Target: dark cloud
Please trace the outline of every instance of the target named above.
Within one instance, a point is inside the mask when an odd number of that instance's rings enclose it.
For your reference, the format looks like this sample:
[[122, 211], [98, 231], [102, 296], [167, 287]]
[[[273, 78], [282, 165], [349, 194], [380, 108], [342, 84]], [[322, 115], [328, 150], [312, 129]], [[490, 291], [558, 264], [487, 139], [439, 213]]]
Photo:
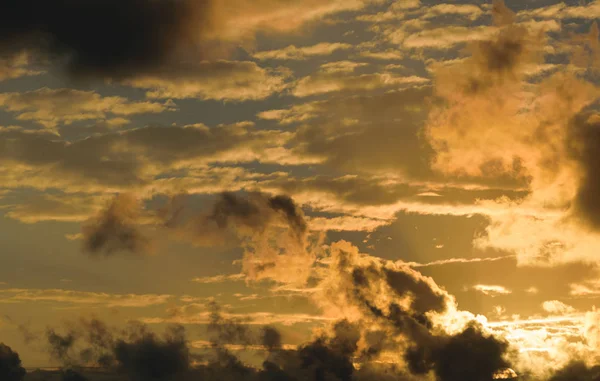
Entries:
[[504, 357], [508, 348], [508, 344], [482, 332], [481, 328], [472, 324], [461, 333], [447, 339], [441, 347], [434, 351], [433, 366], [434, 371], [439, 381], [471, 381], [492, 380], [495, 374], [505, 369], [510, 365]]
[[45, 57], [65, 63], [70, 73], [79, 76], [124, 77], [158, 67], [166, 62], [181, 49], [194, 43], [203, 32], [210, 30], [212, 1], [208, 0], [46, 0], [5, 0], [0, 7], [0, 53], [12, 54], [25, 50], [42, 53]]
[[581, 361], [573, 361], [562, 368], [557, 370], [549, 379], [549, 381], [592, 381], [600, 379], [600, 366], [596, 365], [591, 367], [587, 365]]
[[2, 343], [0, 343], [0, 380], [5, 381], [21, 381], [25, 378], [26, 373], [25, 369], [21, 366], [21, 361], [19, 355], [15, 352], [9, 347]]
[[85, 381], [89, 380], [86, 377], [79, 373], [71, 369], [66, 369], [68, 370], [63, 371], [62, 377], [62, 381]]
[[82, 230], [85, 250], [93, 254], [101, 253], [106, 255], [110, 255], [119, 251], [128, 251], [134, 253], [146, 253], [150, 247], [150, 241], [139, 229], [140, 206], [138, 201], [133, 196], [122, 194], [116, 197], [107, 208], [94, 218], [83, 225]]
[[302, 240], [307, 230], [307, 225], [302, 212], [290, 197], [282, 195], [272, 196], [254, 192], [243, 196], [237, 195], [233, 193], [222, 193], [217, 201], [214, 205], [210, 218], [216, 222], [219, 227], [224, 228], [228, 227], [230, 224], [239, 225], [261, 232], [265, 230], [268, 226], [278, 219], [283, 221], [289, 228], [291, 233], [299, 240]]
[[594, 114], [586, 113], [582, 113], [573, 120], [566, 142], [571, 158], [575, 160], [579, 167], [580, 177], [579, 184], [573, 206], [576, 214], [584, 221], [595, 229], [600, 229], [600, 157], [597, 152], [600, 148], [600, 121]]
[[271, 352], [281, 349], [282, 345], [282, 340], [281, 335], [278, 330], [272, 327], [267, 326], [263, 328], [262, 335], [262, 344], [267, 350]]
[[129, 340], [120, 339], [116, 341], [114, 349], [115, 358], [119, 367], [135, 381], [158, 381], [171, 379], [176, 375], [186, 372], [190, 364], [190, 357], [183, 327], [178, 326], [170, 328], [163, 339], [159, 339], [154, 333], [141, 329], [130, 336]]
[[55, 331], [56, 330], [49, 328], [46, 333], [46, 338], [48, 343], [50, 355], [53, 359], [65, 365], [69, 366], [73, 365], [72, 354], [73, 347], [77, 339], [76, 332], [69, 332], [65, 334], [60, 334]]
[[96, 319], [82, 320], [75, 324], [70, 324], [66, 333], [61, 334], [52, 329], [48, 329], [47, 336], [49, 354], [65, 368], [88, 366], [101, 367], [127, 375], [133, 381], [157, 381], [170, 380], [176, 375], [186, 372], [190, 365], [190, 355], [184, 329], [180, 326], [170, 326], [162, 337], [149, 330], [144, 324], [133, 322], [123, 331], [119, 331]]

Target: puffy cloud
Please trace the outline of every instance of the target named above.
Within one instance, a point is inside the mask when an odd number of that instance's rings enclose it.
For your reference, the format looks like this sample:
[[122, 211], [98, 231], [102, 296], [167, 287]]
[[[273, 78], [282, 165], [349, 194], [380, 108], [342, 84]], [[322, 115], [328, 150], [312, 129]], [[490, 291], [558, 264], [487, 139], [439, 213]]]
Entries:
[[16, 113], [18, 120], [34, 121], [48, 128], [54, 128], [62, 124], [68, 125], [75, 122], [90, 120], [102, 120], [116, 116], [130, 116], [135, 114], [152, 113], [159, 113], [171, 110], [168, 106], [159, 103], [145, 102], [133, 102], [119, 96], [104, 97], [93, 91], [85, 91], [70, 89], [55, 89], [44, 88], [34, 91], [19, 93], [0, 93], [0, 106], [9, 112]]
[[254, 58], [261, 60], [275, 59], [276, 60], [305, 60], [311, 57], [318, 56], [325, 56], [330, 55], [334, 52], [340, 50], [347, 50], [352, 48], [352, 45], [344, 43], [327, 43], [323, 42], [310, 46], [298, 47], [291, 45], [281, 49], [275, 50], [257, 52], [253, 54]]
[[552, 301], [547, 301], [543, 302], [542, 307], [547, 313], [562, 315], [574, 312], [576, 310], [571, 306], [567, 305], [564, 303], [557, 300], [550, 300]]
[[491, 218], [491, 222], [484, 235], [475, 240], [477, 247], [496, 247], [515, 251], [521, 264], [552, 265], [569, 261], [591, 260], [589, 254], [598, 243], [597, 235], [588, 231], [594, 227], [594, 184], [593, 165], [594, 127], [581, 112], [597, 98], [598, 92], [595, 85], [568, 71], [557, 72], [532, 83], [527, 76], [528, 68], [543, 62], [543, 53], [546, 42], [545, 33], [529, 29], [524, 25], [512, 23], [513, 15], [498, 1], [493, 9], [496, 22], [500, 29], [496, 37], [471, 45], [471, 56], [462, 62], [439, 68], [436, 74], [436, 93], [444, 101], [431, 112], [426, 130], [427, 138], [436, 152], [432, 167], [441, 173], [463, 176], [491, 177], [508, 176], [528, 184], [530, 195], [517, 202], [498, 198], [497, 203], [510, 210], [534, 207], [529, 217], [508, 214]]

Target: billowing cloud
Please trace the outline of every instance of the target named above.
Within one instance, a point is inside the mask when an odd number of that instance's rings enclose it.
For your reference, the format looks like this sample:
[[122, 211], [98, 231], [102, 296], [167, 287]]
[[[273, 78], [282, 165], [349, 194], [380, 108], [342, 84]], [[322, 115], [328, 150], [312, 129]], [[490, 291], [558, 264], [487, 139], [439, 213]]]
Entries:
[[497, 203], [513, 210], [534, 206], [539, 211], [525, 218], [509, 214], [492, 220], [485, 235], [477, 238], [475, 242], [478, 247], [499, 247], [517, 252], [520, 263], [551, 265], [561, 262], [589, 258], [589, 248], [597, 245], [597, 236], [585, 232], [594, 225], [594, 184], [592, 151], [594, 144], [593, 127], [581, 113], [598, 97], [597, 87], [568, 71], [550, 72], [535, 83], [530, 82], [527, 73], [531, 66], [543, 63], [543, 51], [547, 44], [545, 34], [514, 22], [514, 15], [500, 2], [496, 2], [493, 8], [495, 22], [500, 29], [494, 38], [471, 45], [472, 55], [463, 62], [439, 68], [436, 73], [436, 93], [443, 101], [443, 105], [432, 110], [426, 130], [427, 137], [436, 153], [433, 163], [435, 171], [456, 176], [499, 177], [508, 176], [528, 184], [530, 195], [517, 203], [506, 199], [497, 199]]

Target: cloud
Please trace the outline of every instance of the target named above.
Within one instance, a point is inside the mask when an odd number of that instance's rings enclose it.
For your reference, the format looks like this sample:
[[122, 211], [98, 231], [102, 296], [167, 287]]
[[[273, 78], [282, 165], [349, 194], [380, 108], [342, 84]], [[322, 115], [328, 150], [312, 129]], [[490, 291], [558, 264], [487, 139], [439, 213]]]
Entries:
[[[0, 169], [0, 176], [4, 187], [11, 189], [25, 186], [37, 189], [59, 188], [66, 193], [86, 192], [110, 193], [140, 191], [159, 175], [188, 166], [188, 170], [205, 167], [211, 163], [221, 162], [225, 163], [257, 161], [285, 164], [315, 163], [314, 158], [302, 158], [282, 146], [293, 137], [292, 133], [275, 130], [255, 130], [253, 124], [247, 122], [230, 125], [222, 125], [212, 128], [203, 125], [159, 127], [152, 126], [93, 136], [71, 142], [57, 140], [55, 136], [32, 134], [14, 130], [0, 131], [0, 161], [4, 164]], [[166, 187], [169, 183], [156, 181]], [[197, 182], [194, 186], [198, 187], [203, 182]], [[173, 187], [178, 181], [172, 180]], [[214, 175], [213, 183], [218, 179]]]
[[154, 3], [142, 0], [96, 0], [83, 3], [71, 0], [52, 5], [40, 0], [28, 0], [17, 4], [13, 4], [2, 12], [0, 35], [0, 52], [11, 55], [26, 51], [66, 66], [68, 73], [77, 78], [128, 78], [166, 66], [183, 58], [207, 59], [226, 55], [231, 48], [241, 45], [247, 46], [253, 42], [256, 33], [290, 33], [308, 23], [316, 22], [339, 12], [360, 10], [372, 1], [366, 0], [321, 2], [313, 0], [296, 0], [284, 3], [275, 0], [255, 1], [223, 1], [167, 0]]
[[479, 284], [474, 286], [473, 285], [473, 289], [486, 295], [492, 296], [503, 295], [511, 294], [512, 292], [513, 291], [509, 290], [502, 286], [496, 285], [489, 285]]
[[337, 72], [325, 72], [301, 78], [292, 90], [292, 94], [297, 97], [304, 97], [346, 91], [360, 91], [395, 88], [399, 88], [425, 84], [430, 81], [428, 79], [416, 76], [401, 76], [389, 73], [380, 73], [356, 75], [351, 76]]
[[163, 304], [167, 303], [171, 296], [150, 294], [145, 295], [139, 294], [117, 294], [99, 293], [58, 289], [11, 289], [0, 289], [0, 303], [39, 302], [65, 303], [77, 305], [99, 305], [109, 307], [122, 307], [139, 308]]
[[22, 381], [26, 374], [26, 370], [22, 367], [21, 362], [19, 355], [6, 345], [0, 342], [0, 379], [8, 381]]
[[196, 64], [174, 65], [140, 75], [124, 81], [123, 84], [147, 90], [146, 97], [167, 99], [172, 98], [178, 99], [195, 98], [205, 100], [209, 99], [231, 101], [262, 100], [287, 88], [287, 79], [290, 75], [285, 69], [277, 70], [261, 68], [256, 63], [248, 61], [203, 61]]
[[352, 48], [352, 45], [344, 43], [327, 43], [323, 42], [311, 46], [297, 47], [294, 44], [281, 49], [257, 52], [253, 54], [254, 58], [261, 60], [275, 59], [276, 60], [305, 60], [311, 57], [318, 56], [325, 56], [330, 55], [334, 52], [340, 50], [347, 50]]
[[546, 312], [553, 314], [563, 315], [575, 312], [575, 309], [571, 306], [567, 305], [564, 303], [557, 300], [551, 300], [543, 302], [542, 307]]
[[104, 200], [102, 197], [71, 195], [43, 195], [26, 198], [19, 203], [6, 206], [7, 210], [5, 216], [26, 223], [35, 223], [43, 221], [82, 222], [86, 220], [92, 215], [100, 211], [100, 207]]
[[146, 331], [142, 328], [137, 332], [130, 336], [129, 340], [120, 339], [116, 341], [114, 348], [114, 355], [119, 367], [135, 380], [164, 380], [186, 372], [190, 365], [190, 355], [183, 328], [173, 327], [167, 331], [164, 339], [157, 338], [155, 334]]
[[190, 355], [184, 329], [179, 326], [169, 326], [162, 338], [148, 330], [146, 326], [138, 322], [131, 322], [126, 329], [120, 332], [97, 319], [82, 319], [77, 322], [72, 322], [64, 334], [49, 327], [46, 332], [47, 346], [49, 353], [53, 359], [61, 363], [65, 368], [87, 366], [93, 366], [115, 371], [120, 374], [125, 374], [133, 380], [151, 380], [162, 381], [187, 372], [190, 366]]
[[560, 3], [534, 9], [521, 11], [518, 13], [518, 17], [526, 19], [533, 17], [537, 18], [560, 19], [597, 19], [600, 15], [600, 2], [596, 0], [593, 0], [584, 5], [568, 5], [563, 2]]
[[489, 40], [476, 43], [471, 46], [471, 56], [464, 61], [436, 69], [436, 92], [443, 102], [431, 111], [425, 133], [436, 154], [432, 162], [434, 171], [454, 176], [496, 177], [507, 176], [526, 184], [530, 195], [520, 200], [497, 199], [496, 203], [512, 210], [534, 207], [530, 215], [525, 217], [508, 214], [490, 218], [490, 223], [484, 235], [476, 238], [475, 245], [480, 248], [493, 247], [509, 250], [518, 253], [518, 263], [552, 266], [558, 263], [590, 259], [589, 254], [598, 243], [594, 228], [594, 202], [593, 147], [595, 143], [593, 123], [588, 125], [584, 110], [595, 101], [598, 94], [596, 86], [570, 71], [550, 72], [531, 82], [528, 73], [531, 67], [544, 63], [544, 49], [548, 44], [544, 30], [532, 29], [523, 24], [511, 23], [514, 15], [498, 1], [492, 11], [500, 32]]
[[408, 262], [407, 264], [414, 268], [437, 266], [451, 264], [466, 264], [473, 263], [490, 262], [494, 262], [509, 259], [513, 259], [517, 256], [513, 255], [507, 255], [503, 256], [484, 258], [453, 258], [440, 260], [424, 263]]
[[114, 198], [110, 205], [97, 216], [84, 224], [82, 228], [84, 250], [92, 254], [103, 254], [108, 256], [120, 251], [128, 251], [134, 253], [147, 254], [151, 248], [149, 238], [144, 235], [139, 229], [138, 225], [141, 212], [140, 207], [140, 201], [133, 196], [125, 194], [120, 194]]
[[245, 274], [234, 274], [230, 275], [221, 275], [206, 277], [198, 277], [191, 280], [194, 282], [202, 284], [206, 284], [221, 283], [229, 281], [241, 281], [245, 279]]
[[496, 33], [495, 29], [485, 26], [475, 27], [447, 26], [449, 27], [438, 28], [426, 30], [410, 35], [403, 40], [403, 45], [408, 48], [427, 48], [448, 49], [457, 44], [488, 39]]
[[27, 67], [30, 63], [30, 58], [28, 54], [22, 53], [14, 56], [0, 59], [0, 81], [2, 81], [28, 76], [36, 76], [44, 73], [39, 70], [34, 70]]
[[187, 207], [184, 201], [181, 205], [175, 198], [167, 210], [165, 224], [176, 235], [195, 244], [205, 246], [222, 245], [233, 242], [244, 248], [243, 269], [246, 279], [255, 281], [270, 279], [285, 283], [304, 283], [310, 273], [311, 266], [315, 259], [309, 247], [308, 236], [308, 227], [302, 211], [289, 196], [281, 195], [273, 196], [256, 192], [246, 194], [222, 193], [208, 211], [195, 212]]
[[600, 282], [594, 281], [589, 281], [591, 282], [577, 283], [569, 284], [570, 288], [570, 295], [584, 297], [588, 296], [593, 297], [600, 294]]
[[346, 60], [344, 61], [337, 61], [329, 62], [320, 66], [320, 70], [326, 73], [349, 73], [354, 72], [357, 68], [362, 67], [368, 66], [369, 65], [366, 63], [355, 62]]
[[149, 102], [131, 102], [125, 98], [116, 96], [110, 97], [104, 97], [93, 91], [85, 91], [70, 89], [55, 89], [43, 88], [38, 90], [21, 93], [0, 93], [0, 107], [10, 112], [17, 114], [16, 120], [33, 121], [51, 129], [63, 124], [68, 125], [78, 121], [101, 120], [116, 116], [128, 116], [146, 113], [159, 113], [171, 110], [168, 106], [162, 104]]

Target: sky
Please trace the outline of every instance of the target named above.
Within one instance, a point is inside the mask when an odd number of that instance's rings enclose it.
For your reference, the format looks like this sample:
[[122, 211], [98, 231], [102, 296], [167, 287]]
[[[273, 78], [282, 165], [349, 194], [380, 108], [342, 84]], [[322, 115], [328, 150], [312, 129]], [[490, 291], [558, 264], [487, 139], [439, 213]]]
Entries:
[[[17, 353], [26, 368], [103, 365], [97, 358], [80, 356], [88, 330], [97, 323], [118, 332], [133, 324], [137, 330], [125, 347], [145, 335], [158, 343], [183, 342], [194, 356], [208, 356], [217, 348], [260, 370], [263, 359], [273, 359], [284, 348], [298, 357], [320, 345], [351, 362], [353, 378], [372, 377], [369, 366], [391, 366], [406, 379], [427, 378], [442, 381], [508, 378], [506, 369], [534, 379], [560, 379], [560, 371], [590, 371], [600, 360], [600, 256], [600, 32], [600, 1], [498, 0], [103, 0], [10, 0], [0, 5], [0, 341]], [[460, 346], [473, 340], [483, 356], [481, 373], [463, 373], [461, 358], [480, 363]], [[279, 335], [277, 349], [253, 337], [271, 330]], [[350, 351], [339, 349], [341, 337], [355, 337]], [[57, 352], [56, 339], [74, 339]], [[120, 368], [129, 369], [114, 348]], [[237, 335], [221, 327], [236, 327]]]

